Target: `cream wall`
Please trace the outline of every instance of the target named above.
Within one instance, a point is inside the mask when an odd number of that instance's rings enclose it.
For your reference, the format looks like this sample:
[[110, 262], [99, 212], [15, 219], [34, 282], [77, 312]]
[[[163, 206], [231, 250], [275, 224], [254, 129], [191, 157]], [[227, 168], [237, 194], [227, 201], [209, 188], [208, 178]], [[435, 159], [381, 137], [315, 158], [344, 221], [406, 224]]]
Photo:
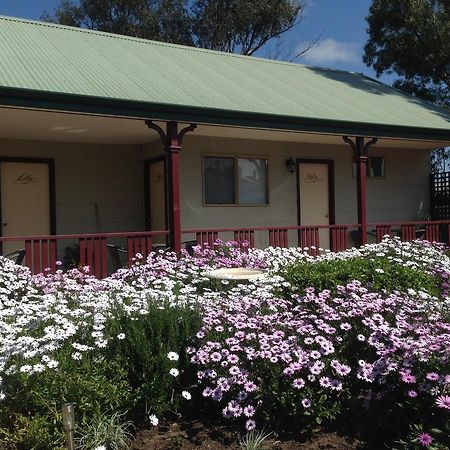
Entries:
[[[350, 150], [346, 145], [332, 146], [287, 142], [265, 141], [198, 136], [191, 134], [185, 136], [181, 157], [181, 209], [183, 229], [196, 228], [208, 228], [297, 225], [297, 190], [296, 175], [288, 172], [285, 166], [285, 160], [290, 157], [297, 158], [330, 159], [334, 160], [336, 223], [356, 223], [356, 181], [352, 174], [352, 159]], [[0, 140], [0, 156], [51, 158], [55, 160], [57, 233], [68, 233], [122, 231], [144, 230], [143, 211], [143, 160], [163, 154], [162, 144], [157, 141], [141, 146], [86, 144]], [[368, 213], [369, 222], [409, 221], [423, 218], [428, 212], [429, 187], [428, 182], [428, 152], [420, 150], [386, 149], [374, 146], [371, 151], [373, 155], [385, 157], [385, 179], [367, 179]], [[204, 206], [202, 195], [202, 155], [209, 153], [248, 155], [267, 157], [269, 161], [270, 206], [240, 207], [228, 207]], [[96, 219], [96, 204], [100, 219], [100, 228]], [[258, 240], [259, 245], [266, 245], [266, 240]]]
[[[0, 140], [0, 157], [24, 157], [53, 159], [55, 163], [56, 211], [56, 230], [58, 234], [123, 231], [135, 231], [142, 230], [143, 222], [142, 152], [140, 146], [130, 146], [63, 143], [35, 141]], [[97, 209], [99, 220], [95, 217]]]
[[[193, 134], [185, 137], [181, 154], [181, 199], [182, 225], [184, 229], [199, 227], [205, 228], [292, 225], [297, 225], [297, 186], [296, 175], [288, 172], [285, 165], [285, 160], [290, 157], [296, 158], [329, 159], [334, 160], [336, 223], [357, 223], [356, 202], [356, 181], [352, 174], [352, 160], [351, 151], [348, 146], [328, 146], [287, 142], [257, 141], [194, 136]], [[429, 171], [429, 152], [421, 150], [386, 149], [374, 146], [371, 150], [372, 155], [385, 157], [385, 179], [367, 179], [367, 205], [369, 222], [408, 221], [421, 219], [428, 213], [429, 193], [428, 175]], [[202, 154], [210, 153], [248, 155], [267, 157], [269, 161], [270, 206], [240, 207], [203, 206], [202, 191]]]

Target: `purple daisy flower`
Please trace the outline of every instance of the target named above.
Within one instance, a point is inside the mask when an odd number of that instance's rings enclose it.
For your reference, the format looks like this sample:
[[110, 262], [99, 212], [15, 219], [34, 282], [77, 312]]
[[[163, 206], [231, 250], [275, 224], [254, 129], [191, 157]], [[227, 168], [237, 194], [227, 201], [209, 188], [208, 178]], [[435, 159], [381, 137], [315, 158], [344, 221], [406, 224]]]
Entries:
[[446, 409], [450, 409], [450, 396], [445, 396], [441, 395], [443, 396], [438, 397], [435, 402], [438, 407], [441, 408]]
[[305, 382], [302, 378], [298, 378], [294, 380], [292, 384], [294, 388], [299, 389], [303, 388], [305, 386]]
[[202, 395], [205, 397], [208, 397], [212, 395], [213, 391], [210, 387], [206, 387], [203, 391]]
[[222, 359], [222, 355], [218, 352], [213, 352], [210, 356], [211, 361], [216, 362], [218, 362]]
[[416, 377], [412, 375], [409, 373], [402, 373], [401, 376], [402, 381], [407, 384], [412, 384], [416, 382]]
[[430, 445], [432, 443], [433, 439], [428, 433], [421, 433], [418, 437], [418, 441], [420, 445], [425, 447]]
[[232, 375], [238, 375], [240, 373], [240, 369], [236, 366], [232, 366], [231, 368], [230, 366], [229, 373]]
[[426, 375], [426, 378], [431, 381], [438, 381], [440, 378], [439, 374], [435, 373], [436, 372], [431, 372]]
[[246, 383], [245, 382], [244, 387], [245, 391], [250, 392], [252, 392], [256, 390], [257, 388], [256, 384], [251, 381], [250, 381]]
[[253, 406], [249, 405], [245, 407], [244, 406], [243, 412], [246, 417], [251, 417], [253, 416], [255, 412], [255, 408]]

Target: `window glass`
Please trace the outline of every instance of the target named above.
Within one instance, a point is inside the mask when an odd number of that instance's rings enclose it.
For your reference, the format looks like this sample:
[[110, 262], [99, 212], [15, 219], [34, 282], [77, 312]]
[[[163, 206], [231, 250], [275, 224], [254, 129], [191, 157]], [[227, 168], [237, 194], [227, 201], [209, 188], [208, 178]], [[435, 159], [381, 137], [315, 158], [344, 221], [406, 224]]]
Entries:
[[238, 158], [238, 172], [239, 194], [239, 203], [251, 205], [252, 204], [268, 204], [268, 188], [267, 184], [268, 174], [268, 163], [266, 159], [256, 159]]
[[371, 177], [384, 177], [384, 159], [385, 158], [381, 157], [374, 156], [369, 158], [368, 165], [368, 176]]
[[204, 157], [204, 178], [205, 204], [236, 204], [235, 181], [235, 159], [231, 157]]
[[[373, 156], [368, 158], [366, 169], [366, 173], [367, 177], [385, 177], [385, 162], [384, 157]], [[357, 166], [355, 162], [353, 164], [353, 176], [356, 177], [357, 171]]]

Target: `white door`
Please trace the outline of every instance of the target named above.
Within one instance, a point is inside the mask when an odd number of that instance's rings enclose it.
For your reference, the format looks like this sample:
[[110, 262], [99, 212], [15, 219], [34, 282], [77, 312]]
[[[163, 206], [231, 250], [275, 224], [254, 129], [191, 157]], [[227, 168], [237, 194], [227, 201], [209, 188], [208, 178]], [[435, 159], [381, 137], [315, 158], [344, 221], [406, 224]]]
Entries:
[[[329, 196], [329, 167], [327, 163], [299, 163], [298, 167], [299, 185], [300, 224], [301, 226], [314, 225], [330, 225]], [[330, 234], [328, 229], [320, 229], [319, 234], [319, 243], [321, 248], [330, 249]]]
[[[51, 233], [49, 165], [45, 163], [13, 162], [0, 162], [1, 213], [2, 223], [1, 228], [3, 237], [16, 236], [47, 235]], [[4, 242], [2, 248], [3, 256], [24, 247], [24, 242]]]
[[[165, 166], [164, 161], [160, 161], [149, 164], [149, 190], [150, 212], [149, 216], [150, 220], [150, 229], [153, 231], [157, 231], [166, 230], [166, 209], [165, 186]], [[166, 237], [164, 236], [153, 238], [155, 243], [166, 243]]]

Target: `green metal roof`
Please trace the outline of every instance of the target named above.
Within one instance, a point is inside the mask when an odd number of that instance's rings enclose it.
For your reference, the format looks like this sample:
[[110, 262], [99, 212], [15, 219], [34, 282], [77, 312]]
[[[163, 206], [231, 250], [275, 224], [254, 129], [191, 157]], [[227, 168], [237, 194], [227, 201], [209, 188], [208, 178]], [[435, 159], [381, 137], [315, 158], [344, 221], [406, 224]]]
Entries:
[[450, 141], [450, 114], [429, 103], [414, 98], [376, 81], [358, 74], [212, 51], [45, 23], [0, 16], [0, 104], [151, 118], [155, 119], [189, 121], [311, 131], [372, 135]]

